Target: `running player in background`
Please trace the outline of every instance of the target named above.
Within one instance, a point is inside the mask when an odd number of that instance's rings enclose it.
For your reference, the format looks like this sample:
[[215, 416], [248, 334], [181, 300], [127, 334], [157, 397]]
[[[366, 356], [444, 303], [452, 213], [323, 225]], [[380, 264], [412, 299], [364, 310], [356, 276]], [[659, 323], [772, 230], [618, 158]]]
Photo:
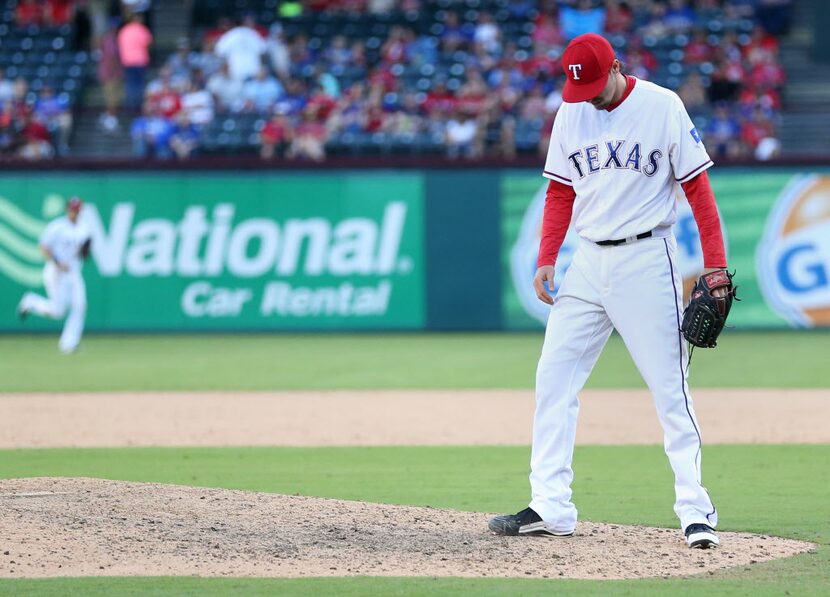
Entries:
[[[489, 525], [492, 532], [503, 535], [545, 534], [569, 537], [576, 530], [577, 510], [571, 499], [572, 463], [580, 392], [613, 329], [618, 331], [651, 392], [664, 435], [664, 447], [675, 476], [675, 509], [689, 547], [706, 548], [718, 545], [717, 510], [701, 481], [701, 437], [687, 383], [688, 352], [681, 334], [682, 290], [672, 226], [676, 220], [676, 195], [682, 188], [693, 211], [700, 233], [706, 274], [727, 267], [718, 211], [706, 171], [713, 164], [679, 97], [672, 91], [621, 73], [621, 65], [608, 41], [599, 35], [585, 34], [572, 39], [561, 59], [567, 79], [553, 129], [544, 174], [550, 180], [543, 220], [543, 231], [534, 285], [538, 299], [552, 306], [536, 377], [536, 401], [531, 462], [531, 503], [516, 515], [496, 516]], [[552, 289], [556, 259], [570, 223], [581, 239], [554, 301], [544, 286]], [[626, 413], [620, 413], [620, 424], [624, 425]]]
[[66, 215], [50, 222], [40, 238], [39, 247], [46, 260], [43, 273], [47, 298], [30, 291], [24, 294], [17, 308], [18, 316], [23, 320], [30, 314], [61, 320], [66, 314], [66, 319], [59, 343], [59, 349], [64, 353], [71, 353], [77, 350], [83, 331], [86, 311], [86, 290], [82, 274], [83, 261], [89, 254], [91, 243], [89, 231], [78, 218], [84, 202], [78, 197], [71, 197], [67, 202]]

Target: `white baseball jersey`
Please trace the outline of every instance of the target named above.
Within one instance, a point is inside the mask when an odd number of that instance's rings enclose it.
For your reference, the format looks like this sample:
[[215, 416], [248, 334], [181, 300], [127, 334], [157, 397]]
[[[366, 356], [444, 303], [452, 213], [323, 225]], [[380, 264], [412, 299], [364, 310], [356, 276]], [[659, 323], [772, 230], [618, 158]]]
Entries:
[[627, 238], [661, 227], [671, 226], [676, 220], [676, 186], [689, 180], [713, 164], [681, 100], [674, 92], [647, 81], [638, 80], [628, 97], [612, 111], [598, 110], [588, 102], [564, 103], [558, 111], [553, 128], [544, 173], [545, 177], [573, 186], [576, 196], [571, 224], [580, 236], [594, 242]]
[[40, 238], [40, 245], [46, 247], [51, 253], [56, 261], [67, 267], [69, 271], [63, 271], [51, 261], [47, 262], [44, 268], [44, 286], [46, 290], [46, 297], [32, 292], [25, 293], [18, 307], [19, 311], [59, 320], [67, 316], [59, 342], [59, 349], [64, 352], [72, 352], [78, 347], [83, 333], [87, 305], [85, 285], [81, 273], [81, 264], [80, 249], [90, 236], [87, 226], [79, 218], [74, 225], [66, 215], [49, 223]]
[[74, 225], [65, 215], [49, 223], [40, 238], [40, 244], [48, 249], [57, 261], [68, 267], [70, 271], [80, 271], [81, 258], [79, 253], [82, 246], [90, 236], [88, 229], [79, 218]]

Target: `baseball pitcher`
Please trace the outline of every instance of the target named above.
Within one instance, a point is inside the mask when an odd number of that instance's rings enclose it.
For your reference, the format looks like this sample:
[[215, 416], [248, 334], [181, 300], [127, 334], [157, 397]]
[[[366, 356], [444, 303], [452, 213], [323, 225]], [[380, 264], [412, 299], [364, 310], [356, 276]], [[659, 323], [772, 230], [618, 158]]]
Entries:
[[[579, 402], [578, 396], [613, 329], [617, 329], [651, 392], [664, 435], [664, 447], [675, 476], [675, 510], [689, 547], [706, 548], [720, 544], [715, 530], [719, 514], [701, 479], [701, 436], [686, 378], [689, 353], [683, 336], [710, 347], [725, 320], [734, 292], [727, 266], [718, 212], [706, 171], [713, 164], [679, 97], [672, 91], [621, 73], [621, 65], [608, 41], [599, 35], [587, 34], [574, 38], [563, 53], [563, 69], [567, 78], [563, 93], [564, 102], [554, 122], [544, 174], [550, 180], [544, 212], [542, 236], [534, 284], [538, 299], [552, 305], [536, 379], [536, 408], [533, 425], [529, 507], [516, 514], [494, 517], [488, 526], [494, 533], [505, 535], [545, 534], [565, 537], [574, 534], [578, 511], [571, 500], [572, 460]], [[685, 331], [683, 327], [682, 280], [677, 265], [677, 246], [671, 230], [676, 218], [676, 196], [682, 187], [689, 201], [700, 231], [705, 268]], [[544, 286], [553, 289], [554, 264], [570, 223], [574, 226], [580, 242], [554, 302]]]

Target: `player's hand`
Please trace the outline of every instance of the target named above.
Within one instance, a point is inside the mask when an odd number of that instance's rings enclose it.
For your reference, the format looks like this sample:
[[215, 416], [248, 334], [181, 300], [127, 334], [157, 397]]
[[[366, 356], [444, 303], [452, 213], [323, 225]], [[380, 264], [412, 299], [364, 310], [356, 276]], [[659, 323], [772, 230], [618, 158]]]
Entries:
[[[716, 298], [722, 298], [727, 296], [728, 290], [725, 286], [720, 288], [716, 288], [711, 291], [712, 296]], [[702, 275], [706, 275], [712, 272], [726, 269], [728, 268], [705, 268]]]
[[67, 272], [70, 270], [69, 269], [68, 265], [58, 261], [54, 261], [58, 269], [63, 272]]
[[539, 267], [534, 277], [533, 282], [534, 289], [538, 299], [543, 302], [550, 305], [554, 302], [544, 285], [546, 281], [549, 288], [553, 290], [554, 284], [554, 266], [550, 265]]

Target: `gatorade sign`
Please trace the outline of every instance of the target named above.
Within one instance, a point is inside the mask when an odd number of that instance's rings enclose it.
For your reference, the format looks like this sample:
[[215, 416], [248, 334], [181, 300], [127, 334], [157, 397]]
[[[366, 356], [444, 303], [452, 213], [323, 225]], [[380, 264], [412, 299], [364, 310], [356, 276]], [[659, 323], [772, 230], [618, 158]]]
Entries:
[[794, 178], [781, 193], [767, 221], [763, 238], [756, 254], [760, 285], [765, 299], [773, 310], [793, 325], [800, 327], [830, 326], [830, 176], [801, 175]]

